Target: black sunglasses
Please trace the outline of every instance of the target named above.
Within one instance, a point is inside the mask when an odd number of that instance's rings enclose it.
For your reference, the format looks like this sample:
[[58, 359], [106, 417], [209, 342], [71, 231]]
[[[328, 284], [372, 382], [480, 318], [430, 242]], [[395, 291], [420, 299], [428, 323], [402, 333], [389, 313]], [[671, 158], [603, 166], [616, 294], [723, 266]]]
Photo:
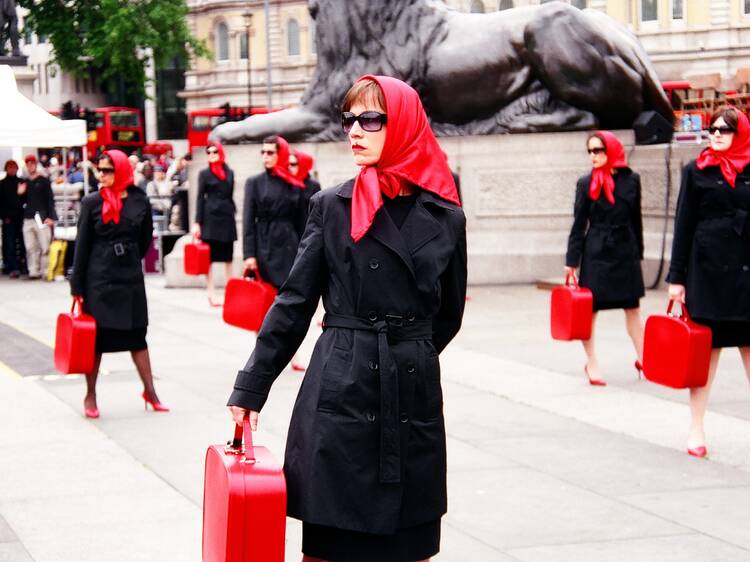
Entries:
[[734, 133], [736, 132], [734, 128], [727, 126], [712, 126], [707, 129], [709, 135], [714, 135], [717, 131], [722, 135]]
[[591, 148], [587, 150], [588, 154], [594, 154], [598, 155], [601, 154], [606, 153], [606, 149], [601, 147], [597, 147], [595, 148]]
[[218, 149], [214, 148], [209, 148], [205, 150], [207, 154], [218, 154]]
[[265, 150], [263, 149], [260, 151], [261, 155], [267, 155], [271, 156], [277, 153], [277, 151], [273, 150]]
[[345, 133], [349, 133], [357, 121], [363, 130], [369, 132], [375, 132], [380, 131], [387, 122], [387, 116], [385, 113], [381, 113], [374, 111], [361, 112], [360, 116], [350, 112], [342, 112], [341, 119], [342, 127]]
[[114, 174], [115, 171], [114, 168], [106, 167], [98, 167], [97, 169], [99, 173], [104, 174]]
[[298, 166], [298, 162], [294, 161], [290, 161], [289, 164], [289, 166]]

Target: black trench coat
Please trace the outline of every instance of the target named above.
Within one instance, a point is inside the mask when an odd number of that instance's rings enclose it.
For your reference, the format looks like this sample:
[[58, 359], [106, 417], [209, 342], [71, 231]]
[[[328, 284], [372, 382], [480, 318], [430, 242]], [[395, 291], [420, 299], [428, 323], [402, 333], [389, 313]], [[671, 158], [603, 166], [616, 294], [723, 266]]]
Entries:
[[102, 220], [102, 198], [98, 192], [86, 196], [82, 201], [76, 241], [72, 275], [70, 281], [72, 294], [84, 296], [84, 311], [95, 317], [98, 327], [122, 330], [129, 330], [146, 327], [148, 323], [147, 302], [141, 261], [145, 254], [152, 239], [153, 229], [150, 205], [146, 193], [132, 185], [127, 191], [128, 195], [124, 200], [119, 225], [112, 222], [104, 224]]
[[435, 520], [446, 512], [446, 446], [438, 355], [458, 332], [463, 314], [467, 279], [465, 221], [462, 209], [422, 190], [399, 232], [384, 207], [379, 210], [368, 234], [355, 244], [349, 234], [353, 180], [312, 197], [309, 220], [294, 265], [259, 333], [255, 349], [244, 369], [239, 372], [229, 404], [260, 411], [274, 381], [303, 340], [321, 294], [326, 311], [325, 329], [317, 342], [294, 407], [288, 435], [285, 459], [289, 515], [310, 523], [381, 534]]
[[217, 177], [207, 168], [201, 171], [198, 178], [198, 191], [196, 203], [196, 221], [201, 227], [201, 239], [208, 241], [230, 242], [237, 240], [236, 222], [235, 218], [236, 208], [233, 198], [234, 182], [234, 173], [228, 166], [224, 165], [226, 175], [225, 180], [221, 180]]
[[266, 171], [247, 180], [245, 187], [243, 211], [243, 258], [255, 257], [258, 263], [260, 274], [264, 280], [276, 287], [280, 287], [288, 275], [294, 261], [306, 219], [307, 203], [303, 195], [303, 190]]
[[699, 319], [750, 321], [750, 225], [748, 218], [750, 211], [750, 170], [745, 170], [737, 176], [734, 190], [724, 179], [718, 167], [709, 167], [698, 171], [694, 160], [684, 167], [676, 213], [670, 270], [667, 279], [671, 283], [686, 285], [686, 303], [691, 316]]
[[621, 308], [623, 304], [634, 305], [645, 294], [641, 266], [644, 248], [641, 209], [641, 187], [639, 175], [626, 168], [622, 168], [613, 176], [615, 181], [614, 205], [610, 204], [603, 192], [595, 202], [588, 195], [591, 174], [578, 178], [574, 208], [574, 220], [569, 237], [566, 264], [570, 267], [580, 267], [580, 285], [592, 291], [595, 310], [610, 308]]

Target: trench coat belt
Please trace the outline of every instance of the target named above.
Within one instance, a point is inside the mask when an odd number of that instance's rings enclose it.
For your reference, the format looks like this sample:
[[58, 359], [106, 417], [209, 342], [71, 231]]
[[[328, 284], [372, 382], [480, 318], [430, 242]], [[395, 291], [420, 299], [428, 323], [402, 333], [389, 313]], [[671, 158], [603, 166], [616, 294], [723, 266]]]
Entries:
[[390, 350], [389, 341], [402, 341], [431, 340], [433, 335], [431, 320], [408, 320], [399, 316], [387, 315], [385, 319], [373, 321], [353, 316], [326, 313], [323, 323], [324, 328], [340, 328], [367, 331], [378, 334], [378, 357], [380, 380], [380, 412], [381, 416], [380, 438], [379, 474], [381, 483], [399, 483], [401, 474], [401, 460], [399, 422], [399, 390], [398, 371]]
[[747, 209], [739, 208], [733, 213], [722, 214], [714, 216], [703, 217], [700, 222], [704, 222], [712, 221], [730, 219], [732, 230], [740, 237], [747, 233], [748, 219], [750, 217], [750, 213]]
[[606, 232], [604, 243], [604, 247], [611, 248], [615, 246], [615, 240], [614, 235], [616, 231], [629, 228], [630, 226], [628, 223], [614, 224], [603, 222], [591, 224], [590, 228], [594, 230], [601, 230]]

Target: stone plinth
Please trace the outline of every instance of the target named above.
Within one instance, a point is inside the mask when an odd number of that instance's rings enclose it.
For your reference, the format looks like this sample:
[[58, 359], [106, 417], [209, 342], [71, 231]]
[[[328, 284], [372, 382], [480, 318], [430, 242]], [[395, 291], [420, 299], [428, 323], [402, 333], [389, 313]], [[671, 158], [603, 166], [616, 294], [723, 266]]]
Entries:
[[[439, 139], [454, 170], [459, 174], [468, 230], [469, 280], [470, 284], [526, 283], [561, 275], [572, 216], [576, 179], [591, 169], [585, 149], [586, 132], [567, 133], [546, 133], [444, 138]], [[635, 146], [632, 131], [618, 131], [618, 136], [623, 142], [632, 168], [642, 176], [645, 251], [644, 276], [647, 286], [655, 281], [664, 246], [664, 258], [668, 260], [671, 248], [671, 231], [682, 166], [697, 155], [701, 147], [697, 145], [667, 145]], [[318, 176], [325, 189], [354, 176], [357, 172], [346, 143], [310, 143], [297, 146], [315, 156]], [[227, 161], [236, 172], [235, 200], [239, 209], [237, 217], [241, 220], [243, 185], [248, 176], [262, 172], [258, 145], [226, 146]], [[191, 171], [191, 202], [195, 197], [198, 171], [206, 166], [205, 152], [196, 150]], [[167, 259], [167, 270], [183, 263], [181, 250], [176, 249]], [[168, 273], [171, 285], [181, 285], [180, 275]], [[239, 241], [235, 253], [237, 263], [241, 257]], [[671, 183], [669, 202], [666, 197], [668, 179]]]

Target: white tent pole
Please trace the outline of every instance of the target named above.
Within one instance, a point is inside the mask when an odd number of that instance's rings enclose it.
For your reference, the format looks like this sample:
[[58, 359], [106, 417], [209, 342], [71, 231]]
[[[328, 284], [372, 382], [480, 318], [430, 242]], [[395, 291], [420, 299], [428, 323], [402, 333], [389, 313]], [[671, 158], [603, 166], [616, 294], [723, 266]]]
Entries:
[[85, 143], [82, 148], [82, 163], [84, 182], [84, 193], [86, 196], [89, 192], [89, 170], [88, 157], [87, 146]]

